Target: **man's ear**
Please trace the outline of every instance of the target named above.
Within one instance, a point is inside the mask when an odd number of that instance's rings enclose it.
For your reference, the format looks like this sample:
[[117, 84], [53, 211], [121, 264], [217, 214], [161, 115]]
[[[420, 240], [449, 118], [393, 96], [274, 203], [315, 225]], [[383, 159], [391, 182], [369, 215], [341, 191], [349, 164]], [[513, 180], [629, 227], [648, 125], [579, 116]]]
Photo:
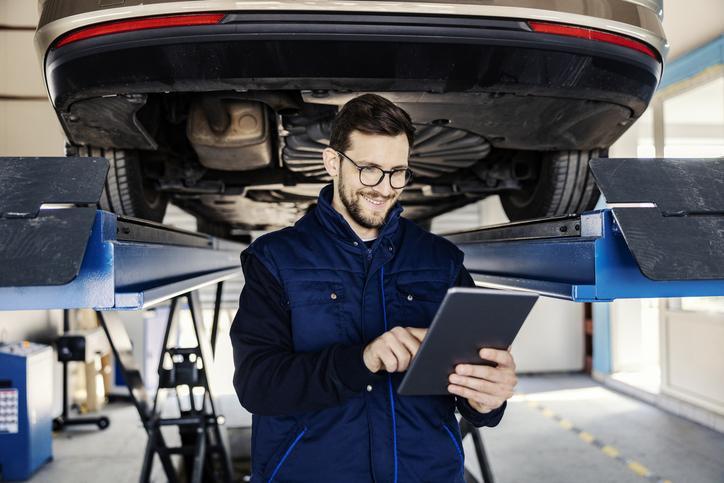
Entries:
[[323, 151], [323, 159], [325, 168], [328, 174], [335, 180], [339, 174], [339, 156], [333, 149], [329, 148], [325, 148]]

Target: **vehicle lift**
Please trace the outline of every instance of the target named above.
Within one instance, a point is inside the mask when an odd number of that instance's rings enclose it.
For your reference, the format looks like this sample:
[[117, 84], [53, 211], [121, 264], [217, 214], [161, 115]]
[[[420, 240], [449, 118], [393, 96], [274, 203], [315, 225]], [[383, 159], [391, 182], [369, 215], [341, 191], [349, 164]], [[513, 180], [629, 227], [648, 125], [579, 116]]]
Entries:
[[[140, 481], [149, 481], [154, 455], [158, 454], [168, 481], [179, 481], [170, 455], [184, 454], [191, 482], [210, 477], [230, 482], [231, 474], [228, 451], [214, 401], [213, 358], [223, 281], [241, 275], [238, 255], [245, 246], [142, 220], [123, 217], [96, 209], [109, 165], [104, 158], [0, 158], [0, 306], [0, 310], [94, 308], [106, 333], [148, 437]], [[611, 208], [574, 215], [508, 224], [442, 235], [464, 250], [465, 264], [478, 286], [521, 290], [581, 302], [596, 302], [627, 298], [707, 296], [724, 296], [724, 159], [596, 159], [589, 166]], [[159, 370], [159, 389], [152, 401], [146, 393], [141, 375], [130, 355], [131, 343], [113, 311], [143, 309], [170, 300]], [[181, 412], [180, 418], [161, 418], [162, 389], [176, 389], [183, 384], [203, 390], [203, 401]], [[189, 307], [198, 344], [191, 348], [167, 347], [179, 306], [184, 301]], [[217, 284], [211, 340], [206, 336], [197, 289]], [[463, 436], [472, 435], [484, 482], [493, 483], [493, 475], [480, 433], [463, 420], [460, 426]], [[182, 447], [168, 447], [159, 428], [172, 425], [180, 427]]]
[[[105, 158], [0, 158], [0, 283], [0, 310], [62, 309], [67, 322], [67, 309], [93, 308], [109, 342], [116, 362], [148, 436], [140, 481], [150, 481], [154, 456], [158, 455], [168, 482], [181, 481], [170, 456], [182, 455], [189, 481], [232, 481], [232, 473], [226, 440], [214, 396], [213, 343], [206, 334], [198, 292], [199, 288], [216, 284], [215, 308], [211, 331], [214, 340], [218, 329], [223, 282], [241, 275], [239, 256], [243, 245], [138, 219], [121, 217], [95, 208], [102, 192], [109, 166]], [[140, 370], [132, 355], [132, 346], [126, 330], [114, 311], [143, 309], [170, 300], [161, 355], [158, 363], [159, 385], [153, 400], [147, 393]], [[185, 302], [189, 308], [197, 344], [193, 347], [167, 347], [175, 328], [180, 304]], [[176, 390], [179, 416], [166, 417], [160, 413], [167, 390]], [[168, 426], [178, 426], [182, 444], [174, 447], [167, 445], [161, 429]], [[184, 385], [188, 390], [189, 407], [182, 407], [179, 389]], [[66, 408], [64, 415], [65, 424], [87, 424], [86, 418], [69, 419]]]

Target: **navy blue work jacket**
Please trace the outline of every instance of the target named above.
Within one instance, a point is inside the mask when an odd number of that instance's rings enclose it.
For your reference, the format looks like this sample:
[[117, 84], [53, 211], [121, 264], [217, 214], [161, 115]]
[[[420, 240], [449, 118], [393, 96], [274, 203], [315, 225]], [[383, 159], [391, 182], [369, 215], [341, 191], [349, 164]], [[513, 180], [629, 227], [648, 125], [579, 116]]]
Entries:
[[322, 188], [316, 208], [301, 218], [294, 226], [260, 236], [242, 254], [245, 283], [231, 331], [235, 365], [234, 385], [241, 404], [253, 414], [252, 441], [252, 482], [463, 482], [463, 452], [455, 408], [476, 426], [493, 426], [499, 423], [506, 405], [486, 415], [475, 412], [468, 403], [453, 396], [405, 397], [395, 392], [404, 374], [372, 373], [365, 367], [361, 352], [369, 342], [395, 326], [428, 327], [448, 288], [461, 278], [466, 286], [473, 282], [463, 267], [463, 254], [453, 243], [427, 232], [401, 216], [402, 206], [397, 202], [371, 246], [366, 245], [332, 206], [332, 184]]

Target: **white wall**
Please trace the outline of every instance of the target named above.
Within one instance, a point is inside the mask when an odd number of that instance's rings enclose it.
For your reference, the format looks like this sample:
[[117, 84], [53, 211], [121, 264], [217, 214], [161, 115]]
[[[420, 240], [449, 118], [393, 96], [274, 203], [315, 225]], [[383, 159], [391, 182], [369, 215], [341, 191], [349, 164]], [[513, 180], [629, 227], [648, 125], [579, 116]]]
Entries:
[[514, 343], [512, 351], [519, 373], [555, 372], [560, 371], [580, 371], [584, 368], [583, 304], [545, 297], [541, 297], [537, 302]]
[[705, 44], [724, 32], [724, 0], [664, 0], [664, 19], [663, 24], [670, 46], [668, 61], [673, 60], [690, 51]]
[[51, 317], [51, 312], [47, 311], [0, 311], [0, 343], [17, 341], [22, 340], [45, 341], [47, 342], [53, 340], [58, 333], [60, 326], [59, 321], [63, 320], [58, 316]]
[[[47, 98], [32, 41], [37, 20], [36, 1], [28, 0], [0, 0], [0, 70], [0, 156], [14, 156], [63, 155], [64, 138], [58, 122]], [[32, 311], [0, 312], [0, 343], [22, 340], [31, 340], [41, 343], [50, 344], [62, 330], [62, 311]], [[56, 364], [54, 382], [54, 414], [60, 413], [61, 391], [60, 364]]]
[[29, 0], [1, 0], [0, 5], [0, 43], [0, 121], [0, 156], [24, 155], [28, 156], [49, 155], [63, 155], [64, 137], [58, 121], [48, 100], [44, 86], [39, 62], [35, 53], [33, 43], [34, 29], [37, 22], [36, 2]]
[[[661, 364], [660, 393], [673, 396], [682, 409], [672, 406], [679, 414], [691, 417], [702, 409], [724, 415], [724, 356], [720, 348], [724, 346], [724, 314], [700, 310], [685, 311], [678, 308], [677, 299], [658, 301], [619, 300], [611, 304], [611, 346], [613, 371], [639, 371]], [[669, 157], [716, 157], [724, 155], [724, 79], [714, 69], [710, 69], [700, 76], [667, 88], [656, 95], [648, 112], [610, 148], [610, 157], [653, 157], [655, 153]], [[670, 61], [712, 40], [724, 32], [724, 3], [720, 0], [701, 0], [689, 2], [675, 0], [665, 2], [665, 27], [671, 46]], [[664, 128], [654, 133], [654, 119], [661, 119]], [[706, 418], [711, 416], [697, 416], [697, 420], [715, 428]], [[694, 412], [684, 402], [698, 408]]]
[[662, 392], [681, 399], [724, 416], [724, 330], [724, 313], [708, 312], [690, 312], [673, 309], [663, 311], [662, 327]]
[[[582, 304], [545, 297], [540, 297], [513, 344], [512, 351], [519, 373], [528, 373], [564, 371], [581, 371], [584, 365], [584, 341], [583, 310]], [[440, 232], [475, 228], [480, 226], [504, 223], [509, 221], [503, 210], [498, 195], [487, 198], [475, 204], [435, 218], [432, 225], [432, 232]]]
[[659, 337], [658, 300], [621, 299], [613, 302], [610, 307], [612, 366], [613, 372], [627, 372], [644, 370], [659, 365]]

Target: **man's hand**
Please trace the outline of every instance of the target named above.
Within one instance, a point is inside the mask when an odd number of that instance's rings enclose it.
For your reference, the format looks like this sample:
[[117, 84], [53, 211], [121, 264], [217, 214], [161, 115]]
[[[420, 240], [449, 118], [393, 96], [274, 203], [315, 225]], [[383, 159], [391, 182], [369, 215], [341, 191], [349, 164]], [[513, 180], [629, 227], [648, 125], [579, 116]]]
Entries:
[[455, 373], [449, 376], [449, 382], [448, 391], [457, 396], [466, 398], [471, 406], [480, 413], [487, 413], [499, 407], [508, 399], [512, 397], [517, 381], [515, 373], [515, 364], [509, 349], [508, 351], [488, 348], [479, 350], [479, 355], [483, 359], [497, 363], [497, 367], [482, 365], [461, 364], [456, 366]]
[[427, 329], [407, 327], [395, 327], [389, 331], [386, 332], [371, 342], [363, 351], [363, 359], [366, 366], [371, 372], [377, 372], [383, 369], [388, 372], [402, 372], [406, 371], [412, 358], [414, 357], [418, 350], [422, 340], [427, 332]]

